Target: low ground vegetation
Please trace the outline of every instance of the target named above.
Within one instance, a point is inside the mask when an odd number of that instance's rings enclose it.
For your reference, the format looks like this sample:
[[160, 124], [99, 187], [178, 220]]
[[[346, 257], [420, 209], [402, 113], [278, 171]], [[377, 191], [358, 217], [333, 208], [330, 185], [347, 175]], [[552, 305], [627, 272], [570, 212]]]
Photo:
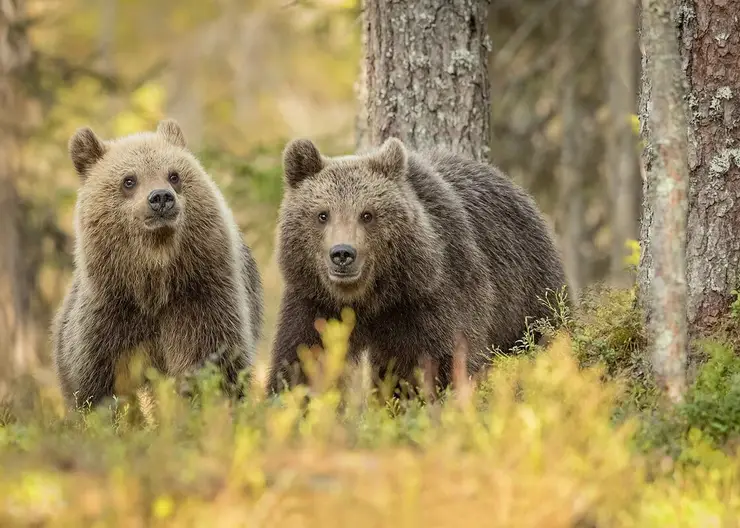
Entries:
[[654, 386], [645, 353], [645, 340], [632, 289], [591, 291], [577, 313], [563, 313], [562, 303], [554, 302], [565, 326], [543, 349], [525, 336], [514, 354], [495, 353], [491, 373], [476, 384], [428, 401], [385, 400], [367, 389], [360, 376], [349, 376], [349, 384], [337, 383], [354, 314], [320, 324], [325, 352], [312, 388], [299, 387], [277, 399], [266, 399], [258, 382], [249, 387], [245, 399], [233, 405], [220, 394], [216, 372], [206, 370], [197, 377], [191, 399], [179, 397], [173, 381], [153, 378], [149, 399], [124, 398], [102, 408], [65, 414], [55, 388], [19, 380], [13, 398], [0, 409], [0, 524], [4, 526], [297, 526], [654, 526], [736, 526], [740, 517], [740, 434], [740, 368], [733, 311], [719, 334], [696, 345], [699, 360], [686, 401], [676, 408], [665, 404]]

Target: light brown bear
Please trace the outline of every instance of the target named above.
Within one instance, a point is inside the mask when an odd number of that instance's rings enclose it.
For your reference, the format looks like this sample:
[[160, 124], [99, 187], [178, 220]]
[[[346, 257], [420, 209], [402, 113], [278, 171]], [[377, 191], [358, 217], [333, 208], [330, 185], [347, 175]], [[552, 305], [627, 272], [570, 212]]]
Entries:
[[52, 323], [53, 360], [66, 403], [95, 405], [114, 393], [116, 370], [136, 350], [145, 350], [150, 364], [167, 375], [189, 374], [210, 360], [219, 366], [228, 392], [239, 394], [237, 373], [251, 365], [263, 320], [263, 290], [256, 263], [243, 239], [223, 195], [187, 146], [183, 133], [174, 119], [161, 120], [156, 131], [139, 133], [113, 140], [103, 141], [88, 127], [79, 129], [69, 141], [69, 154], [81, 181], [75, 212], [75, 267], [73, 281]]

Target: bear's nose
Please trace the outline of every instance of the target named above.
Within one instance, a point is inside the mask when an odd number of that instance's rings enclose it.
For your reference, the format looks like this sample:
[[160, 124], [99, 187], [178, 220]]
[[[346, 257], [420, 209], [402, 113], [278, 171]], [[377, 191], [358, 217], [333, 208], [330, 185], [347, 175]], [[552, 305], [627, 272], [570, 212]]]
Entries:
[[153, 211], [161, 213], [166, 212], [173, 208], [175, 203], [175, 196], [171, 191], [163, 189], [159, 189], [151, 192], [148, 197], [148, 201], [150, 206]]
[[339, 244], [333, 246], [330, 250], [330, 258], [333, 263], [338, 266], [348, 266], [355, 260], [357, 253], [353, 247], [347, 244]]

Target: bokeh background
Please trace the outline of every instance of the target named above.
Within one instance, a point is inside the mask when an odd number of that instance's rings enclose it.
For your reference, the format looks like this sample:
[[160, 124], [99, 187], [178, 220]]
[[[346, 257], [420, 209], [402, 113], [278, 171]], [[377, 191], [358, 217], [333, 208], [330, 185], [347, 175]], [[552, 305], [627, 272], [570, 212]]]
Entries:
[[[23, 264], [27, 280], [27, 318], [30, 337], [23, 362], [48, 365], [48, 325], [70, 279], [74, 238], [72, 218], [78, 180], [67, 154], [67, 140], [78, 126], [88, 125], [105, 138], [153, 128], [165, 116], [179, 120], [189, 143], [225, 193], [259, 262], [265, 286], [266, 322], [262, 353], [269, 350], [282, 283], [273, 257], [274, 225], [282, 190], [280, 152], [288, 139], [298, 136], [310, 137], [329, 155], [353, 151], [360, 103], [357, 96], [362, 50], [361, 6], [358, 0], [156, 0], [26, 0], [32, 66], [24, 83], [28, 111], [20, 135], [20, 168], [15, 177], [23, 218]], [[636, 238], [641, 193], [637, 135], [631, 130], [639, 63], [633, 6], [616, 12], [613, 3], [593, 0], [499, 0], [492, 3], [489, 19], [492, 135], [490, 159], [533, 194], [556, 228], [575, 293], [600, 281], [625, 282], [624, 259], [630, 252], [624, 241]]]
[[[195, 399], [179, 398], [172, 379], [155, 379], [154, 400], [121, 398], [90, 413], [65, 410], [49, 361], [49, 323], [70, 281], [74, 243], [73, 210], [78, 183], [66, 146], [76, 128], [87, 125], [106, 138], [153, 129], [164, 116], [179, 120], [190, 146], [223, 190], [257, 258], [265, 287], [266, 320], [261, 359], [269, 352], [282, 285], [273, 254], [275, 222], [282, 191], [280, 154], [288, 139], [310, 136], [326, 154], [350, 153], [362, 137], [363, 18], [358, 0], [0, 0], [0, 527], [9, 526], [323, 526], [501, 526], [506, 527], [737, 526], [740, 513], [740, 302], [735, 298], [717, 333], [691, 352], [702, 365], [680, 405], [668, 404], [653, 374], [654, 358], [634, 287], [642, 185], [639, 127], [648, 124], [645, 142], [656, 141], [655, 120], [671, 121], [680, 115], [655, 112], [642, 97], [641, 122], [635, 117], [641, 57], [635, 24], [637, 0], [491, 0], [489, 4], [490, 159], [532, 193], [554, 226], [569, 274], [570, 294], [581, 301], [575, 314], [560, 312], [567, 331], [543, 350], [527, 339], [515, 354], [496, 356], [490, 374], [474, 387], [462, 380], [443, 402], [375, 398], [360, 376], [352, 376], [345, 391], [315, 383], [307, 414], [303, 405], [307, 387], [269, 399], [259, 383], [249, 384], [249, 395], [233, 406], [219, 394], [216, 376], [199, 376]], [[712, 117], [692, 124], [718, 133], [701, 135], [706, 153], [721, 144], [729, 208], [734, 182], [726, 143], [738, 130], [719, 123], [733, 114], [736, 80], [726, 62], [738, 55], [738, 17], [722, 16], [740, 8], [740, 2], [652, 0], [643, 37], [666, 33], [651, 44], [668, 46], [667, 5], [680, 6], [683, 50], [705, 62], [691, 74]], [[352, 320], [328, 323], [322, 336], [328, 364], [344, 355]], [[650, 77], [669, 75], [670, 59], [649, 48], [650, 66], [641, 84], [654, 87], [652, 102], [669, 93]], [[692, 169], [692, 180], [711, 189], [719, 180], [706, 156], [703, 167]], [[711, 268], [712, 281], [737, 259], [730, 257]], [[728, 214], [711, 224], [692, 224], [726, 230]], [[662, 181], [659, 164], [653, 164], [650, 183]], [[479, 62], [455, 49], [467, 68]], [[691, 256], [701, 263], [719, 252]], [[714, 201], [693, 211], [716, 211]], [[383, 8], [403, 0], [376, 0]]]

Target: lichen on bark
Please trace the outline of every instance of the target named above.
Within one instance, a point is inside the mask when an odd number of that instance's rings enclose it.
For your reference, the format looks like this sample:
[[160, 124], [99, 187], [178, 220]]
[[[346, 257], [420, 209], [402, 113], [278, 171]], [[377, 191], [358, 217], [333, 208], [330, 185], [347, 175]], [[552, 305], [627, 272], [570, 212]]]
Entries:
[[395, 136], [417, 148], [445, 147], [480, 160], [488, 159], [490, 123], [490, 102], [487, 63], [490, 41], [487, 36], [487, 17], [490, 0], [421, 0], [417, 2], [402, 2], [391, 0], [364, 0], [364, 68], [363, 75], [366, 123], [360, 123], [357, 128], [366, 134], [363, 144], [377, 145], [390, 136]]
[[655, 375], [673, 401], [681, 401], [686, 386], [685, 375], [687, 340], [686, 311], [686, 264], [685, 260], [688, 186], [687, 129], [685, 91], [676, 22], [681, 12], [671, 0], [646, 0], [642, 5], [640, 37], [642, 41], [643, 59], [642, 85], [640, 106], [642, 117], [643, 159], [645, 170], [644, 212], [641, 231], [640, 292], [651, 342], [652, 360]]
[[738, 268], [740, 264], [740, 133], [740, 30], [738, 24], [740, 5], [737, 1], [721, 2], [713, 0], [682, 0], [681, 46], [685, 74], [692, 106], [689, 116], [689, 140], [690, 179], [687, 245], [688, 317], [691, 334], [699, 335], [711, 331], [728, 310], [732, 297], [731, 291], [738, 287]]

